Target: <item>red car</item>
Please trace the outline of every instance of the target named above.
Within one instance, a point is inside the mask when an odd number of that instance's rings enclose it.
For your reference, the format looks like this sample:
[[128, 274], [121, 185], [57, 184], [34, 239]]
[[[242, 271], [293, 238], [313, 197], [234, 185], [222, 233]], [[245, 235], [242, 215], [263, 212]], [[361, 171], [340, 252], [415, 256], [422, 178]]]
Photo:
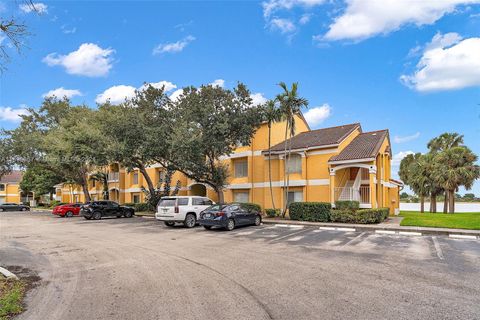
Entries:
[[57, 215], [63, 217], [67, 217], [78, 216], [80, 213], [81, 206], [84, 205], [81, 203], [73, 203], [69, 204], [65, 204], [54, 207], [52, 214]]

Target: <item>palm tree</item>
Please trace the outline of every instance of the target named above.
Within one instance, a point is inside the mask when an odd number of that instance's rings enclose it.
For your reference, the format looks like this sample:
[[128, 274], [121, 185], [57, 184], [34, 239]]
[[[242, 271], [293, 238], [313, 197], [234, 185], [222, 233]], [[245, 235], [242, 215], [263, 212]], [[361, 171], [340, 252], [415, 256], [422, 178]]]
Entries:
[[428, 196], [428, 177], [424, 174], [426, 169], [422, 166], [421, 159], [424, 156], [420, 153], [415, 154], [409, 154], [401, 161], [400, 166], [399, 175], [402, 180], [407, 185], [419, 196], [420, 200], [420, 209], [421, 213], [424, 213], [424, 209], [425, 197]]
[[[277, 95], [277, 100], [279, 101], [282, 117], [286, 120], [285, 135], [284, 171], [285, 199], [284, 209], [282, 214], [284, 218], [288, 207], [289, 174], [287, 168], [287, 161], [289, 161], [291, 153], [291, 142], [292, 138], [295, 134], [296, 127], [295, 124], [295, 115], [299, 114], [302, 107], [308, 107], [308, 100], [297, 95], [298, 83], [293, 83], [290, 90], [284, 82], [280, 82], [279, 85], [283, 90], [282, 94]], [[287, 141], [287, 136], [289, 133], [289, 138]], [[287, 152], [287, 144], [288, 146], [288, 155]]]
[[[450, 133], [446, 132], [435, 138], [431, 139], [427, 145], [431, 153], [437, 153], [445, 151], [455, 147], [464, 146], [464, 136], [457, 133]], [[449, 201], [449, 193], [446, 189], [444, 192], [444, 201], [443, 212], [447, 214], [447, 210]]]
[[445, 189], [448, 196], [448, 213], [455, 213], [455, 192], [460, 186], [464, 186], [468, 190], [472, 188], [474, 181], [480, 178], [480, 166], [475, 164], [478, 158], [470, 149], [464, 146], [458, 146], [446, 150], [437, 154], [435, 158], [435, 177], [438, 184]]
[[100, 171], [98, 171], [96, 172], [90, 176], [90, 180], [96, 181], [101, 183], [102, 184], [103, 192], [102, 191], [104, 200], [109, 200], [108, 180], [108, 174], [104, 172]]
[[275, 205], [273, 191], [272, 181], [271, 158], [271, 132], [272, 124], [280, 120], [281, 116], [280, 110], [277, 106], [274, 100], [269, 100], [265, 105], [265, 112], [264, 116], [267, 123], [268, 129], [268, 147], [269, 151], [268, 166], [269, 180], [270, 190], [272, 202], [272, 206], [275, 211]]

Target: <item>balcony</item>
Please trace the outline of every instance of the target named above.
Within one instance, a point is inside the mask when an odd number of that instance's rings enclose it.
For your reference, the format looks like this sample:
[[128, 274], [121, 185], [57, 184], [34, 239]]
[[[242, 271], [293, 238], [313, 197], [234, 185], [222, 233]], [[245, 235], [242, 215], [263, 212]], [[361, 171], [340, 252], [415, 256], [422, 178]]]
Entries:
[[356, 201], [360, 202], [361, 207], [366, 208], [370, 206], [370, 186], [361, 186], [357, 188], [353, 187], [339, 187], [335, 188], [335, 201]]

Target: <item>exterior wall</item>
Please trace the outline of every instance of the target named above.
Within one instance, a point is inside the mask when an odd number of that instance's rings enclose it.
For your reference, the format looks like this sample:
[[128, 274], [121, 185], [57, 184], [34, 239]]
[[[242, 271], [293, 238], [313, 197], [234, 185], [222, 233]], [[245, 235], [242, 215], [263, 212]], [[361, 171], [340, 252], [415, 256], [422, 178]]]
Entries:
[[20, 191], [19, 184], [17, 183], [6, 183], [1, 182], [5, 187], [4, 191], [0, 191], [0, 203], [8, 203], [6, 202], [15, 203], [20, 203], [21, 199], [20, 195]]

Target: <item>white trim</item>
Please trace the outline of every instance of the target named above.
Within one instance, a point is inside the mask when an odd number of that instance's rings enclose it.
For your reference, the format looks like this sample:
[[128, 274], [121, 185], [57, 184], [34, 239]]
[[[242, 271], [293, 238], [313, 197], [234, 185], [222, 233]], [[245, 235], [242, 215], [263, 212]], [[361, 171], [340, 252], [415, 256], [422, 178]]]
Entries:
[[[331, 145], [313, 146], [305, 148], [293, 149], [290, 151], [295, 153], [299, 152], [303, 152], [313, 150], [326, 149], [330, 148], [335, 148], [339, 146], [339, 144], [329, 144]], [[271, 151], [272, 155], [275, 154], [283, 154], [286, 152], [283, 150], [279, 151]], [[268, 155], [268, 150], [264, 150], [262, 153], [265, 155]], [[289, 152], [288, 149], [287, 152]]]
[[364, 203], [362, 204], [361, 202], [359, 207], [362, 208], [367, 209], [371, 209], [372, 207], [372, 205], [368, 203], [369, 204]]
[[372, 165], [361, 163], [352, 162], [351, 164], [345, 164], [333, 167], [330, 168], [330, 175], [334, 175], [336, 174], [331, 174], [338, 170], [354, 167], [364, 168], [369, 170], [369, 173], [371, 173], [375, 174], [377, 169], [376, 165]]
[[323, 185], [329, 185], [330, 183], [330, 179], [309, 179], [311, 180], [307, 180], [309, 186], [310, 185], [314, 186]]
[[253, 185], [252, 183], [245, 183], [241, 184], [231, 184], [226, 186], [226, 189], [250, 189], [254, 186]]
[[163, 168], [163, 167], [160, 163], [157, 163], [150, 165], [146, 167], [146, 169], [153, 168]]
[[308, 156], [319, 155], [328, 154], [337, 153], [339, 151], [337, 146], [337, 148], [328, 149], [317, 151], [315, 151], [307, 153]]
[[13, 197], [20, 196], [20, 194], [0, 194], [0, 197]]
[[353, 163], [364, 162], [368, 162], [375, 161], [375, 158], [364, 158], [360, 159], [344, 160], [335, 161], [334, 159], [333, 161], [331, 160], [327, 163], [331, 164], [338, 164]]
[[253, 151], [253, 156], [262, 156], [262, 151], [260, 150], [256, 150], [258, 151]]

